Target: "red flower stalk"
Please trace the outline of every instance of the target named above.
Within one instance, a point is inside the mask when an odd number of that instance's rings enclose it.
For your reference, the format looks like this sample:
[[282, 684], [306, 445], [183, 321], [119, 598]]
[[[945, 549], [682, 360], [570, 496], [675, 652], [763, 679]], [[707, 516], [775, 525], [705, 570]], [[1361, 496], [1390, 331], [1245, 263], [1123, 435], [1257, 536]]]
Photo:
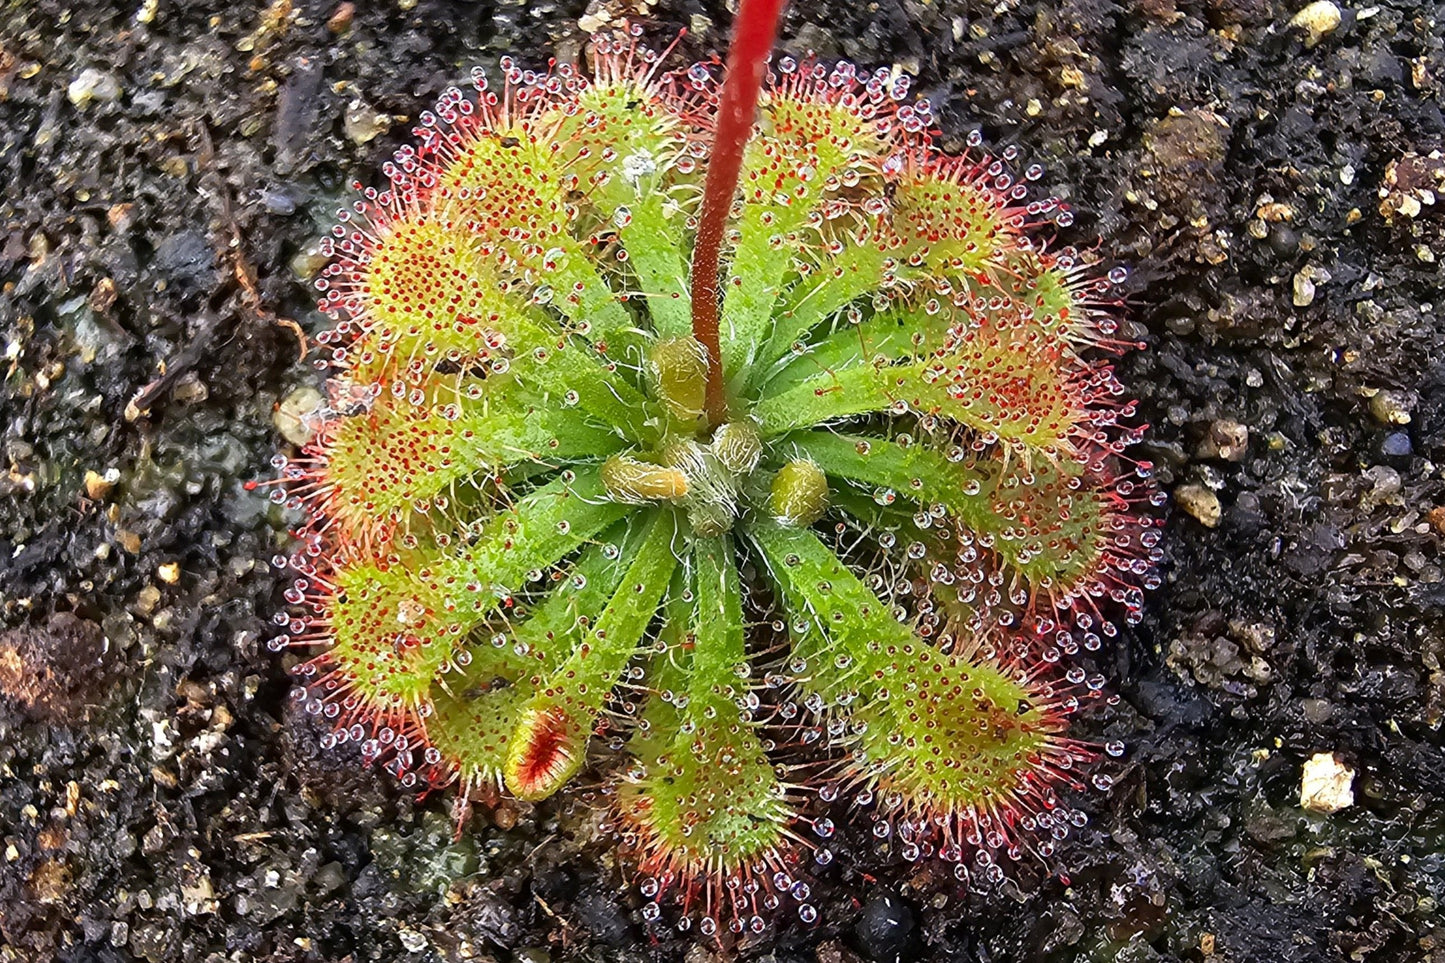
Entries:
[[719, 254], [725, 226], [737, 186], [744, 153], [752, 129], [757, 103], [785, 0], [742, 0], [735, 20], [725, 76], [719, 100], [715, 138], [708, 169], [692, 263], [691, 284], [693, 335], [707, 350], [706, 413], [711, 427], [724, 422], [727, 410], [719, 334]]

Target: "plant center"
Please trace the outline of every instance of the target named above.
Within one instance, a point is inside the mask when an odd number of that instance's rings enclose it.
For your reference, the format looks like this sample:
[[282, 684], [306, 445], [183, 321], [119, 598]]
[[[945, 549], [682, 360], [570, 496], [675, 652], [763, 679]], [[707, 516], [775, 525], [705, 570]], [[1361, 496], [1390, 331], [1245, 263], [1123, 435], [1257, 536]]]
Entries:
[[685, 509], [693, 534], [704, 538], [727, 533], [744, 509], [765, 506], [774, 517], [790, 525], [811, 524], [826, 508], [828, 492], [825, 475], [810, 462], [795, 459], [778, 466], [763, 457], [767, 453], [755, 423], [743, 416], [709, 429], [705, 412], [707, 351], [693, 336], [660, 340], [652, 349], [648, 360], [649, 393], [662, 411], [661, 440], [654, 448], [612, 455], [602, 466], [600, 479], [612, 500], [628, 504], [671, 502]]

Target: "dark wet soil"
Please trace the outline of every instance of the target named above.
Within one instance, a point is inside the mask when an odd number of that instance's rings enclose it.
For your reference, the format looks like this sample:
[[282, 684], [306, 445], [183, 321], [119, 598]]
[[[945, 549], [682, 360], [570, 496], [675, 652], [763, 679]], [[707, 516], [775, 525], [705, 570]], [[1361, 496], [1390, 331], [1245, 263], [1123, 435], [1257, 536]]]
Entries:
[[[1441, 191], [1442, 8], [1425, 2], [1351, 6], [1313, 45], [1292, 1], [1210, 0], [798, 3], [785, 21], [790, 48], [913, 70], [956, 146], [972, 128], [1047, 165], [1046, 185], [1077, 206], [1070, 237], [1131, 267], [1127, 333], [1151, 346], [1121, 365], [1153, 429], [1146, 447], [1173, 502], [1164, 579], [1143, 622], [1099, 661], [1121, 701], [1084, 722], [1091, 735], [1127, 741], [1111, 791], [1080, 796], [1092, 822], [1063, 849], [1052, 877], [1025, 871], [1005, 890], [964, 893], [934, 868], [900, 863], [854, 833], [814, 886], [821, 922], [783, 925], [740, 948], [746, 958], [827, 963], [861, 960], [1445, 960], [1445, 590], [1440, 559], [1445, 520], [1445, 208]], [[352, 757], [319, 751], [318, 734], [290, 707], [285, 664], [264, 649], [281, 598], [270, 558], [284, 542], [286, 518], [241, 485], [269, 473], [275, 405], [314, 380], [284, 319], [317, 330], [307, 279], [317, 268], [314, 245], [352, 178], [371, 182], [420, 109], [475, 63], [580, 50], [585, 3], [432, 2], [250, 4], [5, 0], [0, 3], [0, 837], [0, 961], [711, 960], [710, 948], [642, 923], [636, 896], [580, 806], [482, 808], [455, 843], [446, 798], [418, 800]], [[685, 57], [720, 49], [731, 17], [719, 3], [661, 0], [650, 8], [649, 35], [664, 41], [686, 26]], [[1329, 816], [1300, 808], [1301, 765], [1322, 751], [1353, 770], [1353, 805]]]

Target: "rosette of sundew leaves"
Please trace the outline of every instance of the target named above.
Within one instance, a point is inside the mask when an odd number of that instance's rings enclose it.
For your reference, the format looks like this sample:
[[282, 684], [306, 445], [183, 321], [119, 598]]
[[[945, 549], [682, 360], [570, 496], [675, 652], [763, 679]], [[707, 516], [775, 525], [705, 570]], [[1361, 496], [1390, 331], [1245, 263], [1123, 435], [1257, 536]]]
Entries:
[[630, 37], [596, 37], [591, 75], [563, 64], [537, 74], [504, 60], [499, 89], [474, 71], [475, 95], [449, 89], [384, 170], [388, 183], [340, 214], [321, 281], [331, 399], [316, 443], [282, 468], [276, 496], [308, 511], [283, 645], [322, 647], [300, 670], [307, 709], [335, 724], [327, 743], [355, 741], [412, 786], [457, 782], [462, 797], [491, 784], [531, 802], [558, 793], [594, 762], [620, 839], [635, 860], [652, 920], [669, 892], [708, 933], [760, 928], [783, 899], [810, 921], [805, 855], [825, 863], [832, 824], [808, 795], [870, 805], [874, 828], [907, 858], [938, 857], [992, 878], [1028, 850], [1044, 854], [1082, 817], [1058, 798], [1094, 750], [1066, 736], [1068, 714], [1103, 682], [1066, 663], [1138, 613], [1156, 542], [1147, 465], [1126, 460], [1133, 407], [1104, 358], [1120, 348], [1105, 299], [1110, 289], [1069, 250], [1049, 251], [1039, 228], [1069, 215], [1057, 200], [1033, 198], [1004, 158], [940, 153], [927, 101], [909, 101], [906, 76], [781, 57], [765, 70], [779, 2], [745, 2], [724, 83], [711, 63], [674, 71]]

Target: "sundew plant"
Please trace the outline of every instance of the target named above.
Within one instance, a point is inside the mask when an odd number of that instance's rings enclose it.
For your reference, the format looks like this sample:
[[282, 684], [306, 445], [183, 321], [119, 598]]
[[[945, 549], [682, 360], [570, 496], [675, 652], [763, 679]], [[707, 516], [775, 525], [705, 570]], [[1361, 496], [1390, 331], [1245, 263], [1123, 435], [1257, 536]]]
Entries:
[[1147, 465], [1125, 457], [1142, 430], [1107, 358], [1123, 348], [1109, 312], [1112, 282], [1048, 239], [1068, 208], [1029, 192], [1038, 168], [1012, 173], [1014, 155], [942, 154], [927, 101], [910, 99], [906, 76], [769, 55], [779, 2], [745, 2], [729, 63], [675, 68], [628, 36], [595, 38], [588, 72], [562, 63], [538, 74], [504, 59], [498, 84], [474, 70], [472, 93], [449, 89], [384, 171], [387, 182], [341, 212], [320, 282], [329, 397], [316, 443], [280, 468], [273, 498], [306, 510], [277, 647], [314, 647], [297, 691], [309, 711], [333, 724], [326, 743], [354, 742], [411, 786], [454, 784], [462, 799], [490, 785], [535, 802], [590, 775], [656, 920], [670, 899], [708, 935], [757, 929], [784, 903], [808, 922], [810, 868], [831, 859], [829, 801], [851, 801], [903, 857], [951, 862], [960, 879], [1002, 877], [1009, 862], [1048, 853], [1083, 817], [1060, 798], [1095, 752], [1067, 734], [1069, 715], [1104, 683], [1068, 663], [1138, 615], [1158, 542]]

